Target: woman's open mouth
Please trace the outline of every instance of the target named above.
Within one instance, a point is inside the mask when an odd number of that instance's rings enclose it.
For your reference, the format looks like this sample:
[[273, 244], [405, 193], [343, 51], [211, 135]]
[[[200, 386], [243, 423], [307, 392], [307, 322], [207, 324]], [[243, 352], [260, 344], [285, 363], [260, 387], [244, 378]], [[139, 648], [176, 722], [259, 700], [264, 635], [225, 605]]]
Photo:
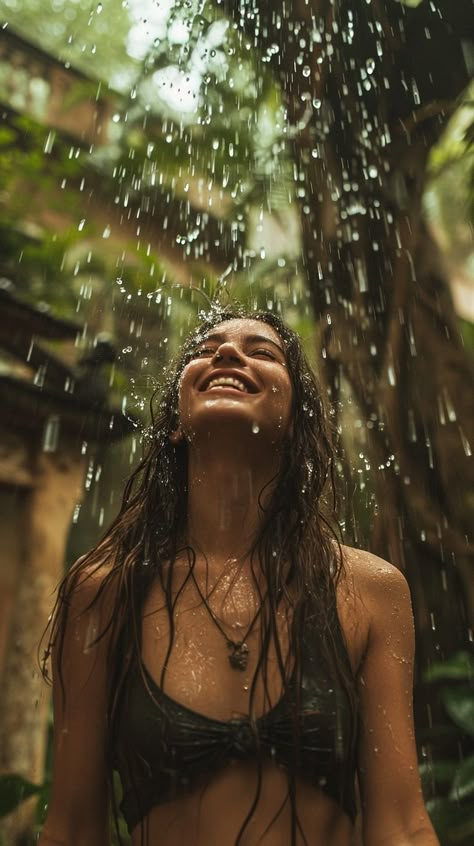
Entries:
[[248, 389], [245, 384], [241, 381], [232, 377], [218, 377], [210, 380], [206, 388], [207, 391], [225, 388], [240, 392], [249, 393]]
[[200, 389], [201, 392], [224, 390], [228, 390], [246, 394], [252, 394], [260, 392], [257, 386], [249, 377], [244, 376], [227, 374], [222, 372], [214, 375], [210, 374], [204, 381]]

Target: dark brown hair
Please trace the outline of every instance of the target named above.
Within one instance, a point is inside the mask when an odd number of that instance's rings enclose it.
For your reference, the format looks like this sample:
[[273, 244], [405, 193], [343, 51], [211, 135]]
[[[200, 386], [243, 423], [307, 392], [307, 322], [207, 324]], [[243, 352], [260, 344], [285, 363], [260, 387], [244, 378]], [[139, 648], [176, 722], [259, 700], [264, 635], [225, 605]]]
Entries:
[[[266, 592], [260, 616], [262, 651], [250, 692], [250, 713], [251, 719], [257, 672], [261, 672], [265, 686], [269, 643], [274, 642], [285, 694], [290, 684], [290, 672], [300, 678], [303, 633], [309, 616], [319, 635], [321, 653], [327, 666], [346, 691], [354, 718], [356, 705], [354, 680], [341, 658], [335, 635], [338, 625], [334, 589], [343, 566], [341, 547], [326, 515], [334, 508], [333, 453], [331, 427], [319, 385], [307, 361], [298, 335], [272, 312], [247, 310], [235, 305], [223, 307], [213, 305], [183, 345], [151, 400], [151, 424], [144, 434], [144, 456], [126, 484], [120, 512], [97, 546], [75, 565], [61, 582], [49, 632], [49, 648], [53, 647], [61, 684], [61, 662], [71, 594], [78, 582], [102, 570], [103, 578], [96, 598], [113, 585], [113, 610], [99, 638], [107, 633], [111, 640], [108, 686], [108, 757], [112, 771], [114, 740], [119, 701], [131, 667], [137, 665], [143, 670], [141, 654], [141, 629], [143, 604], [153, 578], [161, 578], [170, 624], [169, 656], [173, 647], [173, 615], [176, 598], [172, 597], [170, 579], [163, 576], [163, 564], [176, 560], [182, 538], [186, 536], [187, 510], [187, 447], [185, 441], [174, 447], [168, 436], [177, 426], [178, 390], [181, 373], [200, 340], [215, 326], [230, 319], [245, 318], [262, 321], [272, 327], [282, 340], [293, 391], [292, 432], [283, 448], [284, 454], [270, 503], [266, 507], [262, 528], [250, 552], [251, 564], [263, 573]], [[277, 608], [282, 601], [291, 609], [289, 657], [283, 660], [277, 625]], [[296, 760], [294, 770], [288, 773], [292, 820], [291, 844], [296, 842], [296, 829], [301, 829], [295, 811]], [[255, 810], [260, 794], [260, 778], [258, 792], [239, 832], [236, 845]], [[328, 508], [326, 497], [327, 487], [333, 504]], [[166, 661], [160, 678], [163, 685]]]

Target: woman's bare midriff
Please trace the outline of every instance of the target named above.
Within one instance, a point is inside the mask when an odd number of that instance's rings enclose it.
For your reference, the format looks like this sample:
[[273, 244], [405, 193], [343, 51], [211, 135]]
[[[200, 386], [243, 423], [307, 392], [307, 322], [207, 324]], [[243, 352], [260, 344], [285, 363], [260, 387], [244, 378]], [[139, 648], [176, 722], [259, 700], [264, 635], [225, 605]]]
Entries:
[[[257, 785], [257, 770], [254, 764], [237, 762], [229, 765], [213, 779], [186, 796], [154, 807], [149, 814], [144, 829], [146, 846], [234, 846], [237, 836], [255, 797]], [[254, 814], [240, 841], [240, 846], [291, 846], [291, 826], [290, 804], [287, 795], [288, 786], [286, 772], [271, 763], [263, 767], [261, 794]], [[347, 815], [331, 798], [318, 789], [300, 780], [297, 785], [297, 812], [308, 846], [351, 846], [353, 839], [353, 826]], [[141, 829], [139, 824], [134, 831], [132, 839], [133, 846], [142, 846]], [[305, 842], [300, 832], [296, 833], [296, 846], [304, 846]]]

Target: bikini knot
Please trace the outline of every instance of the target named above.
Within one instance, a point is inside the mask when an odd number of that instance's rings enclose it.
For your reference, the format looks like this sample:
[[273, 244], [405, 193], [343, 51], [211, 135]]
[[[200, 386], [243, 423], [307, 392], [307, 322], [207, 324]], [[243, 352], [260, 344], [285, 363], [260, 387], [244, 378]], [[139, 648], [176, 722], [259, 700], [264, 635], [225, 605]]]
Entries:
[[257, 739], [253, 730], [248, 720], [237, 719], [231, 721], [232, 727], [232, 748], [236, 757], [241, 757], [245, 758], [255, 753], [257, 748]]

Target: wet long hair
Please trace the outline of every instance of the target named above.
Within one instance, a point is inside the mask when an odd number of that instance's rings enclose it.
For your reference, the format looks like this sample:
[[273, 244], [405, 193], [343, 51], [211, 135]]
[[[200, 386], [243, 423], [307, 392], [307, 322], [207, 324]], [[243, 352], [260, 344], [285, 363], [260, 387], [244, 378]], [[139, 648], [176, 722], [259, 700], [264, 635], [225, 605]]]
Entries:
[[[355, 682], [339, 646], [341, 633], [336, 608], [336, 586], [344, 567], [342, 551], [330, 515], [335, 506], [332, 426], [319, 384], [306, 358], [298, 335], [271, 311], [247, 311], [241, 305], [213, 306], [185, 341], [176, 359], [170, 364], [151, 401], [151, 424], [145, 432], [143, 457], [126, 484], [119, 513], [97, 546], [73, 566], [59, 585], [57, 599], [49, 627], [47, 657], [53, 648], [60, 686], [66, 696], [61, 669], [66, 628], [74, 589], [85, 579], [100, 574], [100, 587], [91, 603], [95, 604], [110, 589], [113, 599], [109, 615], [97, 640], [107, 635], [110, 643], [107, 688], [107, 758], [112, 776], [120, 701], [131, 669], [138, 667], [145, 678], [142, 656], [142, 614], [148, 590], [156, 577], [161, 581], [169, 622], [169, 644], [159, 683], [163, 686], [167, 663], [173, 647], [176, 598], [172, 592], [172, 565], [183, 548], [187, 524], [188, 446], [183, 440], [174, 446], [169, 436], [177, 428], [180, 377], [197, 346], [216, 325], [231, 319], [246, 318], [260, 321], [274, 328], [283, 343], [292, 389], [292, 430], [283, 446], [279, 470], [269, 502], [265, 503], [261, 527], [249, 553], [252, 567], [265, 587], [260, 596], [260, 654], [250, 691], [250, 724], [256, 732], [254, 701], [257, 678], [262, 678], [267, 695], [267, 667], [270, 645], [274, 645], [285, 697], [293, 680], [300, 681], [305, 633], [309, 619], [318, 639], [318, 653], [334, 678], [347, 694], [354, 727], [356, 709]], [[296, 785], [298, 758], [299, 683], [294, 704], [295, 753], [288, 769], [288, 799], [291, 806], [291, 845], [295, 844], [298, 829], [306, 842], [296, 811]], [[289, 647], [285, 658], [276, 615], [283, 602], [289, 622]], [[258, 758], [258, 785], [256, 795], [237, 837], [237, 846], [260, 800], [262, 762]], [[195, 551], [187, 547], [191, 574], [195, 559]], [[43, 665], [43, 675], [49, 680], [47, 659]], [[146, 842], [142, 824], [142, 844]]]

